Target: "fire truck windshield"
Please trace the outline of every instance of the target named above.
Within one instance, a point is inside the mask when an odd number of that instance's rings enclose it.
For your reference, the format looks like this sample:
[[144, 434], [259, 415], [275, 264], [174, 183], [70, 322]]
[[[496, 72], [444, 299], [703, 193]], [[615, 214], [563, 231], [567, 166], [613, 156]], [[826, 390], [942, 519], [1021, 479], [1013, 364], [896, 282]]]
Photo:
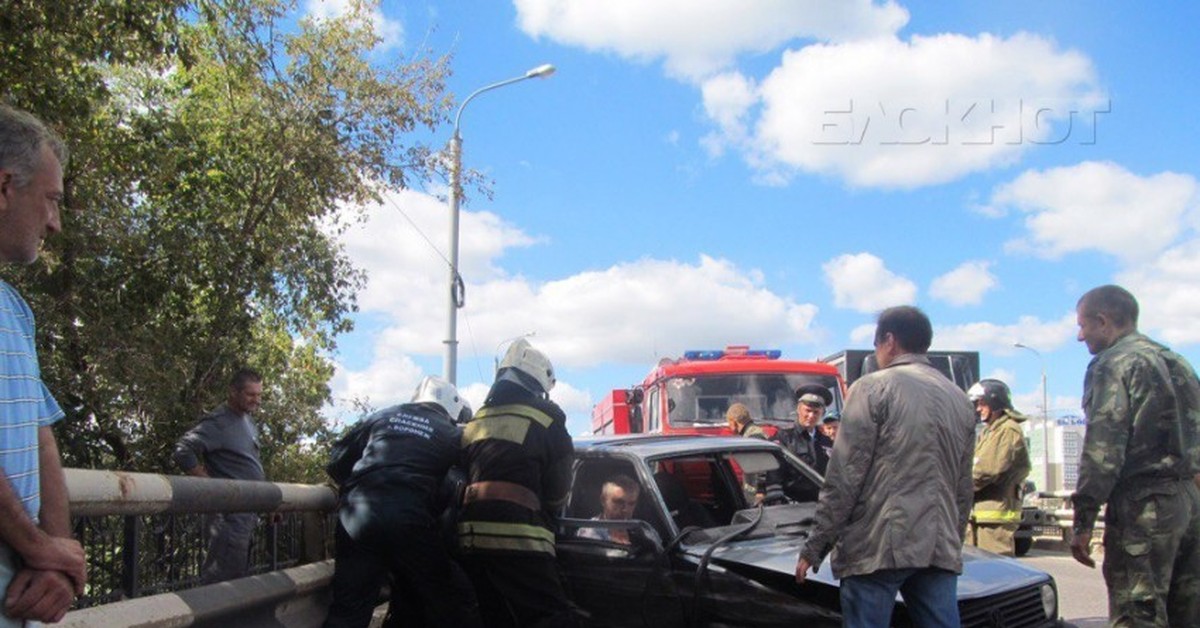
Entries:
[[748, 408], [753, 420], [789, 424], [796, 419], [795, 390], [802, 385], [818, 384], [831, 390], [833, 402], [827, 409], [828, 414], [841, 414], [841, 392], [835, 376], [776, 373], [739, 373], [675, 378], [666, 381], [668, 416], [669, 425], [680, 427], [703, 425], [724, 426], [726, 410], [734, 403], [742, 403]]

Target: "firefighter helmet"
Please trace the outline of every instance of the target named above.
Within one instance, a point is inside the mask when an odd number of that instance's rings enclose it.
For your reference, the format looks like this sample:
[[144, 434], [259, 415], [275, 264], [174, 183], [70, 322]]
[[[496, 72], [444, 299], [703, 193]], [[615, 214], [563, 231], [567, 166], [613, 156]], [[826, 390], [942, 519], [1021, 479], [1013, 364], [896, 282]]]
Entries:
[[436, 376], [426, 376], [419, 382], [412, 399], [412, 403], [433, 403], [443, 408], [451, 419], [458, 423], [465, 423], [470, 420], [473, 413], [471, 407], [458, 391], [455, 386], [444, 379]]
[[[503, 375], [505, 370], [511, 368], [531, 378], [541, 390], [531, 390], [535, 393], [549, 393], [554, 386], [556, 381], [553, 366], [547, 357], [540, 351], [536, 349], [524, 338], [519, 338], [511, 344], [497, 368], [498, 375]], [[522, 380], [518, 380], [523, 385], [527, 384]]]
[[982, 401], [994, 410], [998, 411], [1012, 408], [1010, 389], [1005, 383], [997, 379], [983, 379], [973, 385], [968, 391], [968, 396], [972, 402]]

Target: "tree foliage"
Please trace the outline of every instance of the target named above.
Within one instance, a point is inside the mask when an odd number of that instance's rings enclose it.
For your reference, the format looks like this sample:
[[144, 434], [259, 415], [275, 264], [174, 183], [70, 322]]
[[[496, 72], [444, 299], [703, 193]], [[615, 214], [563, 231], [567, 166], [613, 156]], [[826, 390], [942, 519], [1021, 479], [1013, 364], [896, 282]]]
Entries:
[[263, 372], [266, 395], [259, 416], [264, 462], [274, 480], [319, 481], [319, 445], [328, 435], [319, 411], [328, 399], [336, 337], [350, 328], [355, 294], [363, 279], [338, 244], [337, 235], [357, 218], [354, 208], [387, 189], [439, 174], [439, 154], [410, 137], [445, 120], [450, 102], [443, 92], [447, 60], [426, 54], [395, 65], [381, 65], [371, 52], [377, 41], [368, 21], [357, 17], [295, 23], [295, 6], [276, 0], [95, 0], [57, 3], [16, 1], [0, 4], [0, 98], [38, 114], [61, 131], [71, 149], [63, 233], [47, 242], [40, 264], [3, 273], [19, 284], [38, 316], [43, 375], [69, 416], [56, 430], [68, 465], [169, 472], [171, 445], [199, 416], [224, 398], [229, 374], [242, 364]]

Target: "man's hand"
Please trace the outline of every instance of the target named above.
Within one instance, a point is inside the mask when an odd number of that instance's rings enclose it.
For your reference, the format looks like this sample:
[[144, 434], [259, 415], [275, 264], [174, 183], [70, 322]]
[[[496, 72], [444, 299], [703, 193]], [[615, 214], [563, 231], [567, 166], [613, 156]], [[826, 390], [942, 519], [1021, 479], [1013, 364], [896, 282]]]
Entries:
[[1080, 563], [1090, 568], [1095, 568], [1095, 561], [1090, 555], [1091, 547], [1092, 531], [1086, 532], [1078, 532], [1074, 534], [1070, 546], [1073, 557]]
[[806, 579], [807, 573], [810, 569], [812, 567], [808, 561], [802, 557], [798, 559], [798, 560], [795, 570], [795, 581], [799, 584], [803, 584]]
[[55, 623], [61, 620], [70, 608], [75, 596], [71, 579], [61, 572], [25, 568], [18, 572], [11, 582], [7, 591], [4, 606], [5, 615], [12, 618], [34, 620], [47, 623]]
[[37, 570], [57, 571], [61, 572], [71, 580], [76, 594], [82, 594], [84, 585], [86, 581], [86, 561], [84, 551], [80, 543], [73, 539], [46, 535], [42, 541], [36, 545], [34, 550], [22, 556], [27, 567]]

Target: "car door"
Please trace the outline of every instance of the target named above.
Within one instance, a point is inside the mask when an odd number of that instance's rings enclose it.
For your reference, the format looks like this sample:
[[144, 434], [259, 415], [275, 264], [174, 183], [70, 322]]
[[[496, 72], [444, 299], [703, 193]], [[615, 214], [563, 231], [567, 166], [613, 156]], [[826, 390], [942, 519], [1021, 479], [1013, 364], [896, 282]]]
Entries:
[[[637, 461], [604, 457], [595, 459], [583, 458], [576, 462], [572, 491], [556, 542], [557, 559], [572, 600], [590, 616], [589, 625], [604, 626], [652, 626], [656, 628], [683, 627], [681, 600], [670, 576], [671, 568], [658, 527], [662, 525], [659, 502], [646, 484], [647, 475], [638, 468]], [[628, 526], [633, 542], [628, 545], [597, 539], [580, 537], [578, 531], [591, 523], [598, 526], [592, 519], [600, 514], [600, 496], [604, 482], [618, 473], [635, 478], [641, 486], [638, 508]]]

